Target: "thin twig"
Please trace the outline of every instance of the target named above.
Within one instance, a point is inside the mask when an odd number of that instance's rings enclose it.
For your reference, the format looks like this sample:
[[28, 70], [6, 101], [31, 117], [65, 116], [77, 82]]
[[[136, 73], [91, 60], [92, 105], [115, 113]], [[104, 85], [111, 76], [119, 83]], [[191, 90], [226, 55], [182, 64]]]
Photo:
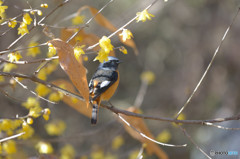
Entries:
[[[116, 34], [120, 31], [124, 29], [124, 28], [130, 24], [135, 20], [137, 20], [135, 19], [139, 16], [137, 15], [129, 21], [121, 27], [107, 37], [110, 38]], [[99, 45], [99, 42], [91, 46], [90, 46], [86, 49], [87, 50], [85, 51], [90, 50], [94, 48]], [[151, 4], [147, 6], [144, 10], [146, 9], [146, 10], [153, 6], [158, 0], [154, 0]]]
[[40, 66], [34, 73], [35, 77], [46, 65], [47, 67], [47, 64], [51, 61], [43, 61], [45, 62], [40, 65]]
[[55, 85], [47, 82], [36, 77], [37, 76], [31, 75], [26, 75], [18, 73], [16, 73], [10, 72], [12, 73], [4, 72], [0, 71], [0, 76], [2, 76], [13, 77], [11, 78], [16, 77], [27, 79], [32, 81], [38, 83], [42, 84], [48, 87], [57, 91], [59, 91], [63, 93], [65, 95], [74, 97], [80, 100], [84, 101], [84, 98], [76, 94], [70, 92]]
[[18, 51], [25, 50], [32, 48], [43, 46], [47, 45], [47, 43], [42, 43], [44, 44], [40, 44], [35, 46], [23, 48], [18, 48], [10, 50], [8, 50], [0, 51], [0, 55], [6, 54], [7, 53], [14, 52]]
[[141, 106], [144, 99], [144, 97], [146, 93], [148, 87], [148, 83], [146, 81], [142, 80], [141, 83], [141, 85], [135, 100], [134, 105], [136, 108], [140, 108], [140, 106]]
[[240, 8], [239, 8], [233, 19], [231, 23], [226, 30], [222, 38], [220, 43], [216, 49], [212, 57], [212, 58], [203, 74], [200, 79], [192, 93], [184, 104], [179, 111], [175, 117], [176, 118], [180, 117], [179, 116], [187, 106], [190, 102], [192, 98], [198, 89], [202, 82], [206, 76], [209, 70], [212, 65], [213, 61], [214, 61], [217, 54], [218, 54], [219, 50], [222, 45], [223, 42], [225, 38], [228, 33], [228, 32], [232, 26], [235, 21], [235, 20], [238, 15]]
[[0, 138], [0, 143], [13, 139], [23, 135], [24, 134], [26, 133], [24, 132], [14, 135], [1, 139]]
[[196, 143], [192, 138], [187, 132], [184, 128], [179, 125], [179, 127], [183, 132], [186, 137], [194, 144], [197, 149], [201, 152], [209, 159], [210, 159], [212, 158], [208, 155], [207, 154], [207, 153], [202, 150]]
[[0, 92], [6, 96], [7, 97], [15, 101], [19, 102], [23, 102], [23, 101], [14, 97], [13, 97], [10, 95], [4, 90], [3, 91], [0, 87]]
[[4, 62], [9, 63], [21, 65], [28, 64], [37, 63], [41, 63], [46, 61], [50, 61], [60, 58], [57, 56], [52, 56], [54, 57], [46, 58], [38, 59], [30, 61], [14, 61], [12, 62], [8, 60], [1, 58], [0, 57], [0, 62]]
[[[44, 17], [42, 19], [41, 18], [37, 24], [40, 25], [42, 21], [44, 21], [46, 19], [58, 9], [64, 5], [71, 1], [72, 0], [66, 0], [64, 1], [53, 9], [53, 10]], [[13, 46], [19, 41], [26, 35], [26, 33], [24, 34], [19, 37], [8, 46], [7, 49], [8, 50]], [[32, 26], [29, 30], [30, 33], [35, 27], [36, 26]]]
[[13, 77], [14, 80], [21, 86], [23, 86], [21, 87], [27, 90], [33, 94], [34, 95], [43, 100], [53, 104], [57, 104], [57, 103], [49, 100], [41, 96], [40, 96], [35, 92], [31, 90], [26, 86], [18, 80], [17, 79]]
[[100, 13], [101, 13], [101, 11], [105, 8], [112, 2], [114, 1], [112, 0], [111, 0], [103, 6], [94, 16], [87, 21], [83, 27], [79, 27], [81, 28], [71, 36], [66, 42], [69, 43], [81, 30], [88, 26], [91, 21]]
[[117, 114], [120, 119], [127, 125], [133, 129], [140, 135], [144, 138], [151, 141], [155, 143], [163, 146], [174, 147], [186, 147], [187, 145], [188, 144], [178, 145], [168, 144], [157, 141], [147, 136], [138, 130], [134, 127], [128, 122], [119, 114]]

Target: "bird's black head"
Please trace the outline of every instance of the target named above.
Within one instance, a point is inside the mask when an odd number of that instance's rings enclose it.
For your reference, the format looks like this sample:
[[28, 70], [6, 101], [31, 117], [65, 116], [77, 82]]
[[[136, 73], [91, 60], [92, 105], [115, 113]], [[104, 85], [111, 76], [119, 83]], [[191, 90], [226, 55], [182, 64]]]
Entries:
[[108, 61], [104, 61], [102, 64], [101, 62], [98, 68], [99, 69], [113, 70], [117, 70], [119, 63], [121, 63], [118, 58], [110, 56], [108, 57]]

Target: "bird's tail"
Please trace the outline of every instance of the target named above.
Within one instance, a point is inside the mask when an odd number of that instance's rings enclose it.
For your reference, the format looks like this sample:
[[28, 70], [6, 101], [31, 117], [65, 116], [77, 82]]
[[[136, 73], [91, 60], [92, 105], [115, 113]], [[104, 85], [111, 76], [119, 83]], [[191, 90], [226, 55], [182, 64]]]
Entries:
[[94, 101], [92, 103], [92, 112], [91, 123], [92, 125], [96, 125], [98, 116], [98, 102]]

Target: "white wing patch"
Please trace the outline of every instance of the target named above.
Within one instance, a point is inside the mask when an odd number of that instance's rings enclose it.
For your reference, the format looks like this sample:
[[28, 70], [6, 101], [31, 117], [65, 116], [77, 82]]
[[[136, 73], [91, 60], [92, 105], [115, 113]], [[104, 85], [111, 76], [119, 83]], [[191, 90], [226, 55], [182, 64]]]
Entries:
[[103, 88], [109, 85], [111, 81], [104, 81], [100, 84], [100, 88]]

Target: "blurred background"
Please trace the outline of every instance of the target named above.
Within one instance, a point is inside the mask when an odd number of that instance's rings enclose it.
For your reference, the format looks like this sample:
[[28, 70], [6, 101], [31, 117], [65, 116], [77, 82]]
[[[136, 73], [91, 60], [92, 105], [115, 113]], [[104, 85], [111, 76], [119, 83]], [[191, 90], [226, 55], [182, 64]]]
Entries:
[[[116, 57], [125, 62], [119, 66], [120, 78], [119, 88], [111, 100], [112, 105], [124, 110], [133, 105], [141, 85], [141, 74], [145, 71], [152, 71], [155, 76], [155, 81], [148, 88], [140, 108], [143, 114], [162, 117], [174, 117], [183, 105], [194, 89], [208, 65], [227, 28], [231, 22], [238, 9], [240, 4], [238, 0], [203, 0], [199, 1], [185, 0], [171, 0], [164, 2], [159, 0], [148, 11], [155, 16], [151, 21], [132, 23], [127, 27], [133, 34], [136, 45], [139, 51], [139, 56], [135, 55], [133, 49], [126, 46], [129, 54], [125, 55], [116, 50]], [[74, 146], [76, 158], [86, 157], [93, 158], [93, 152], [101, 152], [108, 156], [122, 159], [131, 158], [132, 154], [140, 151], [142, 144], [127, 133], [115, 114], [105, 109], [100, 109], [98, 124], [94, 126], [89, 125], [91, 120], [62, 102], [56, 105], [40, 100], [40, 105], [44, 108], [50, 107], [51, 113], [50, 120], [46, 122], [41, 118], [36, 119], [33, 125], [35, 132], [33, 139], [22, 141], [17, 141], [20, 151], [24, 152], [29, 156], [38, 156], [38, 152], [33, 148], [37, 141], [41, 140], [48, 141], [54, 148], [54, 154], [59, 156], [61, 148], [66, 144]], [[229, 117], [239, 113], [240, 89], [239, 83], [240, 75], [240, 58], [239, 51], [240, 29], [240, 15], [238, 15], [223, 44], [209, 72], [190, 103], [181, 116], [186, 119], [200, 120]], [[238, 151], [238, 155], [233, 157], [240, 157], [240, 131], [225, 130], [199, 125], [182, 125], [201, 148], [209, 155], [210, 151]], [[189, 144], [184, 148], [158, 146], [165, 151], [169, 158], [188, 158], [195, 159], [206, 158], [184, 135], [182, 131], [171, 123], [149, 120], [145, 120], [149, 129], [156, 138], [163, 131], [167, 132], [167, 142], [173, 144]], [[115, 0], [101, 12], [112, 24], [118, 28], [124, 25], [140, 11], [147, 7], [153, 1], [133, 0]], [[72, 0], [49, 16], [44, 23], [50, 25], [55, 25], [63, 27], [68, 27], [72, 25], [70, 15], [74, 15], [81, 6], [88, 5], [100, 9], [109, 1], [103, 0]], [[10, 118], [18, 115], [23, 116], [29, 112], [17, 102], [0, 94], [0, 118]], [[33, 40], [43, 43], [49, 40], [42, 32], [43, 27], [38, 27], [12, 48], [27, 47], [28, 43]], [[22, 13], [22, 9], [29, 8], [27, 1], [11, 0], [3, 3], [9, 7], [6, 11], [6, 17], [10, 18]], [[61, 135], [50, 136], [44, 128], [47, 123], [58, 119], [63, 121], [66, 127]], [[26, 101], [28, 97], [33, 95], [27, 90], [18, 85], [14, 88], [1, 85], [12, 96]], [[94, 34], [100, 37], [112, 34], [106, 29], [100, 26], [93, 20], [85, 30], [85, 32]], [[1, 37], [0, 47], [3, 51], [18, 37], [17, 30], [13, 30]], [[63, 1], [58, 0], [44, 1], [28, 0], [29, 4], [34, 8], [38, 7], [42, 3], [48, 3], [49, 8], [43, 10], [44, 16]], [[88, 70], [88, 79], [90, 79], [99, 63], [92, 61], [97, 54], [90, 54], [84, 64]], [[40, 64], [20, 65], [17, 70], [13, 71], [25, 74], [33, 73]], [[49, 77], [47, 81], [59, 79], [69, 79], [59, 66]], [[116, 136], [120, 136], [124, 143], [117, 149], [112, 148], [112, 144]], [[231, 121], [218, 124], [227, 127], [240, 127], [239, 121]], [[111, 40], [115, 47], [123, 45], [115, 35]], [[50, 28], [56, 37], [60, 38], [60, 28]], [[47, 47], [41, 47], [42, 54], [35, 59], [46, 57]], [[32, 91], [36, 84], [28, 81], [23, 81]], [[159, 157], [145, 153], [144, 158], [149, 159], [154, 159]], [[85, 22], [92, 16], [84, 11]], [[1, 32], [6, 30], [7, 26], [1, 26]], [[219, 155], [212, 157], [225, 158], [227, 157]], [[28, 56], [23, 60], [30, 60]], [[5, 63], [0, 63], [2, 68]], [[7, 58], [7, 54], [1, 57]]]

